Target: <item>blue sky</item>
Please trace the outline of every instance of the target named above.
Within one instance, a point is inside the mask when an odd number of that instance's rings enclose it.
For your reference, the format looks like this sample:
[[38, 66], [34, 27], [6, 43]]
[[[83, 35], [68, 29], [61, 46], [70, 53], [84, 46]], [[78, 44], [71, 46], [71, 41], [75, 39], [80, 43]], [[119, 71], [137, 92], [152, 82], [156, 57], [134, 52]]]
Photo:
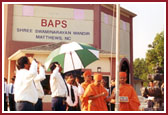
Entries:
[[151, 44], [155, 37], [157, 33], [159, 33], [165, 29], [166, 23], [166, 3], [121, 3], [120, 6], [138, 15], [133, 19], [133, 53], [134, 59], [137, 58], [144, 58], [146, 57], [146, 53], [149, 48], [148, 49], [148, 44]]

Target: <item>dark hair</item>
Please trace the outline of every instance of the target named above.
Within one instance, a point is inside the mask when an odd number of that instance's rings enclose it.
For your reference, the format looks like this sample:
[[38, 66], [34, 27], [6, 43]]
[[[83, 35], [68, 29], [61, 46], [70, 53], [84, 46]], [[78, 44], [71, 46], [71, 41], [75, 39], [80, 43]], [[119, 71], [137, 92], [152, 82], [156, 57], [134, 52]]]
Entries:
[[68, 72], [64, 74], [66, 75], [63, 77], [67, 80], [70, 76], [73, 76], [73, 78], [76, 78], [72, 72]]
[[50, 67], [49, 67], [52, 72], [53, 72], [53, 71], [56, 67], [55, 63], [56, 64], [60, 64], [58, 62], [54, 62], [50, 64]]
[[24, 64], [28, 64], [29, 60], [26, 56], [23, 56], [17, 60], [17, 68], [20, 69], [24, 68]]
[[70, 72], [68, 73], [66, 73], [65, 76], [69, 76], [74, 75]]
[[14, 77], [10, 79], [13, 81], [15, 81], [15, 77]]
[[155, 83], [153, 82], [155, 81], [151, 80], [148, 82]]
[[4, 78], [5, 81], [7, 81], [7, 78]]

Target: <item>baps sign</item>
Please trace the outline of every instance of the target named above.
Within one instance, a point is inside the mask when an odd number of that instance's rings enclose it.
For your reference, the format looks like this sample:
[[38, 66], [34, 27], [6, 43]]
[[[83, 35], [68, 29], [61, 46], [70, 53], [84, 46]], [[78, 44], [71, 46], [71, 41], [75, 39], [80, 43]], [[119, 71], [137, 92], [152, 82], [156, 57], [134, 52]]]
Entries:
[[93, 43], [93, 11], [91, 10], [83, 10], [79, 9], [63, 8], [52, 7], [36, 6], [35, 6], [14, 5], [13, 27], [13, 35], [12, 37], [14, 41], [18, 41], [47, 42], [59, 42], [63, 41], [67, 42], [73, 41], [86, 43], [91, 44]]

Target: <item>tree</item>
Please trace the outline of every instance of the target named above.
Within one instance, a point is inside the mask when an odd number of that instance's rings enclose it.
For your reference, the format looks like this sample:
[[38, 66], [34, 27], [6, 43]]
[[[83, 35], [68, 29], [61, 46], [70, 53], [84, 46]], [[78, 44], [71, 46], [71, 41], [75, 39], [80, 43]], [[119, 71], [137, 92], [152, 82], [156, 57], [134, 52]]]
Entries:
[[164, 71], [164, 32], [162, 31], [161, 33], [157, 34], [153, 42], [151, 43], [153, 44], [149, 44], [148, 47], [152, 49], [149, 49], [146, 54], [146, 59], [145, 59], [148, 66], [149, 73], [154, 73], [153, 69], [152, 68], [156, 66], [157, 63], [159, 63], [159, 66], [162, 67], [163, 72], [162, 70], [163, 73]]
[[[148, 71], [148, 67], [147, 67], [145, 59], [141, 58], [143, 59], [138, 58], [136, 59], [135, 60], [133, 64], [134, 72], [134, 77], [140, 78], [140, 79], [144, 80], [145, 83], [147, 80]], [[146, 82], [145, 84], [147, 84]]]
[[163, 72], [164, 74], [164, 32], [160, 32], [162, 33], [156, 34], [156, 38], [155, 36], [153, 43], [152, 41], [152, 44], [149, 44], [148, 47], [151, 48], [147, 51], [146, 56], [146, 58], [145, 59], [141, 58], [143, 59], [136, 58], [133, 64], [134, 72], [134, 76], [141, 79], [145, 81], [145, 84], [146, 86], [147, 84], [146, 80], [147, 81], [148, 81], [147, 79], [147, 75], [154, 73], [153, 67], [154, 68], [158, 62], [159, 64], [159, 66], [162, 67]]

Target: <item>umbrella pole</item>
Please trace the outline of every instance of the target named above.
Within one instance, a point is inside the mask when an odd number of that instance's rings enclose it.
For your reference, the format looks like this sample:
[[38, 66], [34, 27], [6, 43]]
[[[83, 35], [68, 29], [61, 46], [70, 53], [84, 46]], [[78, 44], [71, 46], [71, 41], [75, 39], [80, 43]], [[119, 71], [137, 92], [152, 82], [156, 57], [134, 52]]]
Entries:
[[73, 67], [75, 71], [75, 69], [74, 62], [72, 56], [72, 52], [70, 52], [70, 54], [72, 61]]
[[74, 63], [72, 55], [72, 52], [70, 52], [71, 57], [74, 70], [74, 75], [76, 75], [76, 73]]

